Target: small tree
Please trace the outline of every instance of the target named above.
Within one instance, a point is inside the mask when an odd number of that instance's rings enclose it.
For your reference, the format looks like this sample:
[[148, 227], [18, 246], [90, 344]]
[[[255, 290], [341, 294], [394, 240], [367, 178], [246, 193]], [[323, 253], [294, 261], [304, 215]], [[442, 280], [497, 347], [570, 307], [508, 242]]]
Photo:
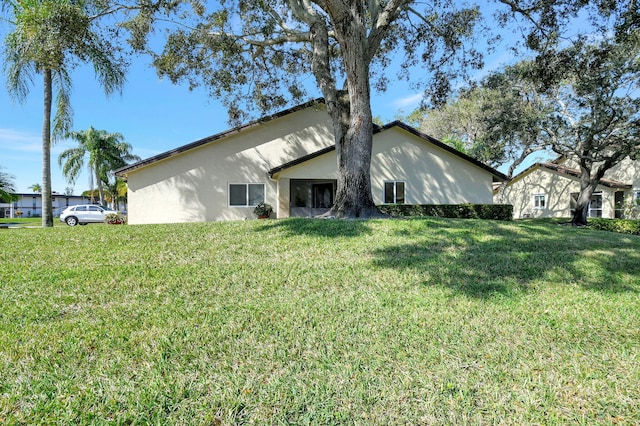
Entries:
[[14, 178], [13, 176], [0, 170], [0, 202], [8, 203], [9, 202], [16, 201], [20, 198], [14, 194], [15, 191]]
[[63, 173], [70, 183], [74, 183], [85, 163], [86, 156], [92, 184], [90, 190], [93, 190], [94, 178], [97, 185], [100, 205], [104, 205], [105, 197], [103, 183], [109, 181], [109, 175], [113, 170], [125, 166], [131, 161], [138, 161], [141, 157], [131, 154], [132, 146], [123, 141], [124, 137], [118, 133], [109, 133], [104, 130], [97, 130], [91, 127], [87, 130], [71, 132], [69, 136], [78, 142], [78, 147], [65, 150], [59, 156], [58, 161]]
[[32, 185], [27, 188], [29, 189], [35, 193], [42, 193], [42, 186], [38, 183], [36, 183]]

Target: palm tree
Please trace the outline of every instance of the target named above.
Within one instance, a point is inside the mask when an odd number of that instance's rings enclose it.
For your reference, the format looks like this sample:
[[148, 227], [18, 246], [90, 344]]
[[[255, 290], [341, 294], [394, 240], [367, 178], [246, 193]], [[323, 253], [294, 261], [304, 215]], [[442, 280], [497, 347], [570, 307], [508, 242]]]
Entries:
[[[93, 65], [99, 81], [107, 94], [122, 88], [125, 80], [125, 62], [116, 56], [120, 50], [98, 31], [97, 24], [99, 19], [111, 13], [105, 2], [90, 0], [7, 0], [1, 2], [2, 9], [11, 11], [14, 29], [6, 37], [4, 45], [5, 70], [9, 92], [13, 99], [23, 102], [26, 98], [35, 73], [42, 77], [44, 90], [44, 108], [42, 132], [42, 196], [43, 206], [42, 227], [53, 227], [50, 152], [52, 142], [65, 135], [71, 127], [72, 113], [70, 104], [71, 72], [78, 63], [89, 63]], [[55, 112], [52, 123], [53, 88], [57, 89]]]
[[109, 180], [108, 182], [105, 182], [105, 196], [107, 201], [111, 203], [114, 210], [120, 210], [120, 203], [122, 200], [125, 204], [125, 208], [126, 210], [127, 194], [128, 189], [126, 183], [123, 179], [117, 177], [113, 180]]
[[9, 202], [16, 201], [19, 197], [14, 194], [15, 190], [14, 182], [13, 181], [14, 177], [4, 172], [0, 171], [0, 202]]
[[[125, 166], [131, 161], [138, 161], [141, 157], [131, 154], [132, 146], [123, 141], [123, 136], [118, 133], [109, 133], [104, 130], [97, 130], [91, 127], [87, 130], [70, 132], [69, 136], [78, 142], [78, 146], [64, 151], [59, 156], [58, 163], [62, 168], [62, 172], [71, 184], [75, 182], [81, 170], [85, 165], [85, 158], [88, 158], [88, 165], [92, 183], [95, 179], [98, 188], [100, 205], [104, 205], [105, 200], [103, 183], [109, 182], [109, 176], [115, 169]], [[93, 190], [93, 183], [89, 189]]]
[[42, 193], [42, 186], [38, 183], [36, 183], [32, 185], [27, 188], [31, 190], [35, 193]]

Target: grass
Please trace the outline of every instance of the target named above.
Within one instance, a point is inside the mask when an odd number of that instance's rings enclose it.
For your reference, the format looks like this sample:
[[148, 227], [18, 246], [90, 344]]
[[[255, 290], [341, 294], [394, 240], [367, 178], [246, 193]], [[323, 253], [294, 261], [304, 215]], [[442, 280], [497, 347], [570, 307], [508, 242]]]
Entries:
[[347, 424], [378, 425], [401, 424], [640, 424], [640, 237], [528, 221], [515, 223], [427, 218], [406, 220], [345, 221], [295, 220], [136, 226], [101, 226], [0, 230], [0, 423], [47, 424]]
[[[0, 225], [5, 224], [9, 224], [14, 225], [18, 227], [33, 226], [42, 226], [42, 217], [31, 217], [29, 218], [0, 218]], [[54, 215], [53, 221], [54, 227], [61, 226], [66, 226], [64, 223], [60, 222], [58, 217]]]

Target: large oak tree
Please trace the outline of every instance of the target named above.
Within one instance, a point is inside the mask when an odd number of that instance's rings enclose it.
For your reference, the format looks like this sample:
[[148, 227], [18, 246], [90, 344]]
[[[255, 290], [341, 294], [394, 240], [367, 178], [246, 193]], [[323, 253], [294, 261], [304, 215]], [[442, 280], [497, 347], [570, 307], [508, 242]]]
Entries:
[[[176, 25], [169, 25], [170, 32], [164, 49], [155, 58], [154, 63], [160, 73], [175, 82], [187, 80], [192, 88], [202, 84], [227, 105], [232, 120], [239, 122], [246, 118], [246, 105], [255, 105], [261, 114], [308, 97], [307, 90], [312, 86], [319, 88], [332, 121], [338, 162], [338, 178], [335, 204], [328, 215], [345, 218], [378, 216], [371, 193], [370, 168], [372, 138], [371, 87], [384, 90], [391, 78], [408, 78], [410, 67], [424, 64], [428, 95], [439, 100], [448, 92], [450, 82], [456, 73], [468, 65], [481, 66], [481, 56], [469, 41], [479, 17], [479, 8], [461, 8], [449, 1], [370, 0], [366, 1], [318, 0], [232, 0], [219, 2], [214, 11], [194, 2], [160, 9], [174, 18]], [[167, 26], [167, 17], [148, 12], [141, 14], [126, 25], [132, 32], [133, 45], [140, 49], [147, 49], [146, 37], [149, 31]], [[399, 51], [403, 61], [397, 65], [397, 75], [386, 72]], [[315, 85], [310, 84], [309, 75], [315, 79]]]

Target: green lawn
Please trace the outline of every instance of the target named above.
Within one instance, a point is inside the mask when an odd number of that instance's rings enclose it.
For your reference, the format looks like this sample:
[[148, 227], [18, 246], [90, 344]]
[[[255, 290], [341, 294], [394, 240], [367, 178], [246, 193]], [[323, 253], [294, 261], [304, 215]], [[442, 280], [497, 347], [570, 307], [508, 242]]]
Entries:
[[140, 226], [98, 226], [0, 230], [0, 424], [47, 424], [310, 424], [314, 425], [497, 424], [640, 424], [640, 237], [528, 221], [512, 222], [429, 219], [357, 221], [291, 220]]

